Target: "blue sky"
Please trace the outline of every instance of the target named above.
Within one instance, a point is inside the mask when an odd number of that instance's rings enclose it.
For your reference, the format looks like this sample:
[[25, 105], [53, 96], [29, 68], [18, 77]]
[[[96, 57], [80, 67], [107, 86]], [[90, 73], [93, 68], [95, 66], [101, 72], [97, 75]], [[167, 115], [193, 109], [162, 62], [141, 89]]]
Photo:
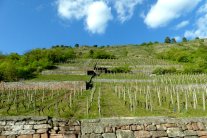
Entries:
[[0, 0], [0, 52], [7, 54], [12, 52], [23, 53], [34, 48], [48, 48], [54, 45], [60, 44], [67, 45], [73, 45], [77, 43], [81, 45], [108, 45], [131, 44], [138, 44], [151, 41], [158, 41], [162, 42], [166, 36], [174, 37], [179, 41], [184, 36], [190, 39], [197, 37], [207, 37], [207, 0], [43, 0]]

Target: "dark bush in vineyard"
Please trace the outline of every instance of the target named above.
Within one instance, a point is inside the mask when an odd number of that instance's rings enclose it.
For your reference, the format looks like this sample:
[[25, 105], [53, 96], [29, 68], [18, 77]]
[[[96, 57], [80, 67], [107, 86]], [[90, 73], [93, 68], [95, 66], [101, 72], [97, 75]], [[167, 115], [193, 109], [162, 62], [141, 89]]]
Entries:
[[158, 75], [171, 74], [176, 73], [177, 72], [176, 68], [173, 67], [169, 68], [163, 68], [159, 67], [155, 69], [152, 73]]
[[124, 67], [116, 67], [111, 70], [111, 72], [118, 73], [127, 73], [131, 72], [131, 68], [127, 66], [122, 66]]

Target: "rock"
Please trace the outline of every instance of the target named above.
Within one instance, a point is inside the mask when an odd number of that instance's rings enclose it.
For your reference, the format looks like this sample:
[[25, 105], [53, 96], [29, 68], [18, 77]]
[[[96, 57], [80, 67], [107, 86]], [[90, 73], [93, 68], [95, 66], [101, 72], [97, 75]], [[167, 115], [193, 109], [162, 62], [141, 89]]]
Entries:
[[167, 132], [165, 131], [152, 131], [150, 132], [153, 138], [162, 137], [164, 137], [168, 136]]
[[23, 129], [27, 130], [25, 129], [33, 129], [33, 125], [25, 125], [24, 124]]
[[1, 135], [8, 135], [6, 136], [13, 135], [17, 135], [18, 133], [18, 131], [3, 131], [2, 130]]
[[205, 131], [205, 127], [203, 123], [199, 122], [197, 124], [199, 130], [203, 131], [204, 129]]
[[135, 138], [150, 138], [151, 136], [150, 132], [146, 131], [136, 131], [134, 132]]
[[51, 133], [50, 138], [64, 138], [63, 134], [52, 134]]
[[178, 126], [174, 123], [167, 123], [169, 124], [165, 124], [163, 125], [167, 128], [177, 127]]
[[164, 125], [160, 124], [162, 125], [156, 125], [157, 129], [157, 130], [162, 131], [167, 129]]
[[6, 125], [14, 125], [16, 123], [13, 121], [8, 121], [7, 120]]
[[186, 136], [183, 138], [200, 138], [197, 136]]
[[113, 131], [112, 127], [107, 126], [109, 127], [105, 127], [105, 131], [103, 132], [108, 133], [112, 133]]
[[46, 132], [45, 134], [41, 134], [41, 138], [48, 138], [48, 134]]
[[99, 124], [91, 123], [83, 123], [81, 127], [81, 132], [83, 135], [93, 133], [95, 133], [99, 134], [104, 133], [104, 126], [98, 123]]
[[35, 134], [34, 133], [33, 138], [40, 138], [40, 134]]
[[74, 134], [68, 134], [63, 136], [65, 137], [63, 138], [76, 138], [78, 137]]
[[193, 128], [191, 124], [187, 124], [186, 126], [188, 130], [193, 130]]
[[135, 138], [133, 132], [134, 131], [126, 130], [117, 130], [116, 133], [117, 138]]
[[103, 136], [101, 137], [106, 138], [116, 138], [116, 135], [113, 133], [105, 133], [101, 135]]
[[16, 138], [33, 138], [33, 136], [31, 135], [21, 135]]
[[184, 134], [180, 128], [168, 128], [167, 131], [168, 137], [183, 137], [184, 135]]
[[145, 129], [145, 130], [150, 131], [155, 131], [156, 129], [157, 128], [153, 125], [148, 125]]
[[34, 125], [34, 129], [47, 129], [52, 127], [48, 124], [42, 124], [40, 125]]
[[21, 125], [23, 125], [27, 123], [24, 121], [17, 121], [19, 122], [15, 122], [15, 124], [16, 126]]
[[102, 138], [101, 134], [90, 134], [90, 138]]
[[5, 126], [6, 125], [6, 121], [0, 121], [0, 126]]
[[200, 136], [207, 136], [207, 131], [197, 131], [199, 137]]
[[185, 131], [184, 132], [185, 136], [196, 136], [197, 134], [197, 132], [193, 130], [187, 130]]
[[80, 131], [81, 130], [81, 126], [75, 126], [74, 129], [75, 127], [75, 131]]
[[199, 130], [197, 123], [192, 123], [192, 126], [193, 130]]
[[37, 128], [36, 133], [40, 134], [49, 132], [48, 131], [48, 129], [38, 129]]
[[130, 131], [131, 130], [136, 131], [137, 129], [137, 125], [131, 125]]
[[35, 134], [35, 130], [19, 130], [18, 133], [19, 134], [21, 135], [22, 133], [24, 135]]
[[24, 126], [22, 125], [15, 125], [11, 127], [12, 129], [12, 131], [16, 131], [23, 130]]
[[0, 138], [6, 138], [6, 136], [0, 136]]
[[84, 135], [82, 135], [81, 138], [90, 138], [90, 135], [88, 134]]

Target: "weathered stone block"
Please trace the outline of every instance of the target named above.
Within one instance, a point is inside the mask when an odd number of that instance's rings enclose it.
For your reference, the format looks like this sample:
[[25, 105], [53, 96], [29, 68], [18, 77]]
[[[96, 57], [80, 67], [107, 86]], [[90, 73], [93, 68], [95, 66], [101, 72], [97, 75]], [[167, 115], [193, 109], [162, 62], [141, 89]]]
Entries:
[[144, 126], [142, 125], [137, 125], [137, 130], [144, 130]]
[[108, 133], [112, 133], [113, 131], [112, 127], [108, 126], [109, 127], [105, 127], [105, 131], [103, 132]]
[[6, 121], [0, 121], [0, 126], [5, 126], [6, 125]]
[[131, 125], [130, 131], [131, 130], [136, 131], [137, 129], [137, 125]]
[[182, 130], [188, 130], [187, 126], [184, 124], [182, 125], [181, 126]]
[[117, 138], [135, 138], [133, 131], [127, 130], [117, 130], [116, 133]]
[[79, 138], [74, 134], [68, 134], [66, 135], [65, 133], [64, 138]]
[[41, 134], [41, 138], [49, 138], [47, 133], [43, 134]]
[[52, 134], [51, 133], [50, 138], [64, 138], [63, 134]]
[[161, 137], [165, 137], [168, 136], [167, 132], [165, 131], [151, 131], [150, 133], [153, 138]]
[[197, 124], [199, 130], [203, 131], [204, 129], [205, 131], [205, 127], [203, 123], [199, 122]]
[[47, 133], [48, 131], [48, 129], [38, 129], [37, 128], [36, 133], [40, 134], [43, 133]]
[[186, 126], [188, 130], [193, 130], [193, 128], [191, 124], [187, 124]]
[[157, 128], [153, 125], [150, 125], [146, 126], [145, 130], [150, 131], [155, 131], [156, 129]]
[[31, 135], [21, 135], [16, 138], [33, 138], [33, 136]]
[[25, 125], [24, 124], [23, 129], [27, 130], [25, 129], [33, 129], [33, 125]]
[[37, 125], [46, 124], [49, 122], [46, 120], [38, 120], [40, 121], [35, 121], [36, 126]]
[[35, 134], [34, 133], [33, 138], [41, 138], [41, 135], [39, 134]]
[[14, 125], [15, 123], [15, 121], [8, 121], [7, 120], [6, 125]]
[[35, 130], [20, 130], [19, 129], [18, 134], [23, 135], [35, 134]]
[[10, 131], [14, 128], [12, 126], [8, 125], [7, 124], [4, 128], [5, 131]]
[[151, 137], [151, 133], [148, 131], [136, 131], [134, 132], [135, 138], [150, 138]]
[[183, 138], [200, 138], [197, 136], [186, 136]]
[[101, 134], [90, 134], [90, 137], [88, 138], [102, 138]]
[[199, 130], [197, 123], [192, 123], [192, 126], [193, 130]]
[[160, 125], [156, 125], [157, 130], [160, 131], [167, 130], [167, 128], [162, 124]]
[[184, 132], [185, 136], [196, 136], [197, 134], [197, 132], [193, 130], [187, 130], [185, 131]]
[[82, 135], [81, 138], [90, 138], [90, 135], [88, 134], [84, 135]]
[[90, 123], [85, 123], [87, 124], [83, 123], [81, 127], [81, 131], [83, 135], [91, 133], [95, 133], [99, 134], [104, 133], [104, 126], [100, 124]]
[[16, 131], [3, 131], [2, 130], [1, 135], [8, 135], [6, 136], [11, 135], [17, 135], [19, 133]]
[[24, 121], [19, 121], [14, 123], [16, 124], [14, 125], [18, 125], [16, 126], [21, 125], [25, 125], [27, 123]]
[[15, 125], [13, 126], [12, 127], [12, 131], [16, 131], [23, 130], [24, 126], [22, 125]]
[[47, 129], [52, 127], [48, 124], [42, 124], [40, 125], [34, 125], [34, 129]]
[[81, 126], [75, 126], [75, 131], [80, 131], [81, 130]]
[[179, 128], [168, 128], [167, 131], [168, 137], [183, 137], [184, 135], [183, 131]]
[[207, 136], [207, 131], [197, 131], [199, 137], [200, 136]]
[[105, 133], [101, 135], [103, 136], [101, 137], [106, 138], [116, 138], [116, 135], [113, 133]]
[[10, 135], [8, 136], [6, 137], [8, 138], [16, 138], [16, 135]]
[[167, 123], [169, 124], [165, 124], [163, 125], [167, 128], [170, 128], [177, 127], [177, 124], [173, 123]]

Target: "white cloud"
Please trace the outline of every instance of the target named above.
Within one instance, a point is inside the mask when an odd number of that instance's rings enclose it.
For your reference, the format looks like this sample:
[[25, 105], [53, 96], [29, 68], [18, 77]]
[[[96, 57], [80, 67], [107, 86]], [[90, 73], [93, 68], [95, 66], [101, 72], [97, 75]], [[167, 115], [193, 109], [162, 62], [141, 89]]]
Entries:
[[190, 38], [200, 37], [201, 38], [206, 38], [207, 36], [207, 12], [206, 14], [202, 16], [196, 21], [196, 25], [195, 29], [189, 30], [186, 31], [184, 35], [185, 37]]
[[72, 19], [76, 19], [78, 20], [84, 17], [85, 15], [86, 17], [87, 7], [94, 1], [92, 0], [57, 0], [57, 7], [58, 15], [62, 18], [71, 20]]
[[98, 34], [104, 33], [106, 28], [109, 21], [112, 20], [111, 8], [107, 5], [106, 1], [100, 0], [99, 1], [93, 0], [58, 0], [56, 1], [57, 5], [57, 8], [58, 14], [61, 18], [69, 20], [77, 19], [76, 20], [84, 19], [85, 21], [86, 28], [89, 32], [94, 33], [100, 33]]
[[134, 10], [137, 4], [141, 4], [143, 0], [115, 0], [114, 5], [114, 7], [118, 15], [118, 18], [122, 23], [128, 20], [133, 16]]
[[184, 21], [180, 22], [180, 23], [176, 25], [175, 29], [180, 29], [188, 25], [189, 23], [189, 21]]
[[105, 2], [101, 1], [95, 1], [97, 2], [93, 2], [88, 8], [86, 20], [86, 26], [87, 30], [88, 30], [93, 33], [100, 33], [98, 34], [104, 33], [107, 26], [107, 23], [113, 18], [111, 12], [111, 8], [108, 7]]
[[151, 8], [146, 17], [144, 22], [150, 27], [153, 28], [161, 27], [166, 25], [171, 21], [180, 17], [190, 11], [194, 9], [201, 0], [192, 0], [194, 1], [186, 0], [157, 0], [157, 3], [151, 7]]
[[206, 13], [207, 13], [207, 3], [203, 5], [198, 9], [197, 13], [199, 14]]
[[204, 4], [198, 9], [197, 14], [197, 19], [195, 21], [194, 28], [190, 30], [186, 30], [184, 34], [184, 36], [190, 39], [197, 37], [203, 38], [207, 38], [207, 2], [204, 3], [206, 4]]

